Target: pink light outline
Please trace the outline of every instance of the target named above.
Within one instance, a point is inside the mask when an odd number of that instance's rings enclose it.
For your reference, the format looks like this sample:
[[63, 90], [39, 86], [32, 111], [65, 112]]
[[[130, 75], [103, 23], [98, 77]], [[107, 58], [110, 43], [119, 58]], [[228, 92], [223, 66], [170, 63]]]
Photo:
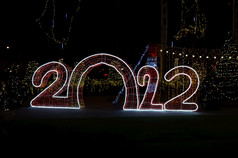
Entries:
[[151, 76], [149, 74], [145, 74], [143, 77], [143, 81], [142, 85], [139, 81], [140, 81], [139, 77], [141, 76], [139, 75], [141, 71], [142, 70], [146, 68], [152, 68], [154, 71], [155, 69], [155, 71], [157, 75], [157, 79], [155, 87], [155, 90], [153, 94], [152, 98], [150, 102], [151, 106], [162, 106], [162, 108], [160, 109], [155, 109], [151, 108], [147, 109], [142, 109], [143, 110], [160, 111], [164, 111], [163, 105], [162, 103], [158, 103], [158, 104], [153, 103], [154, 99], [156, 93], [155, 93], [158, 87], [159, 81], [159, 74], [158, 70], [154, 67], [150, 65], [146, 65], [142, 67], [138, 70], [137, 77], [137, 82], [139, 86], [144, 87], [146, 85], [145, 80], [147, 76], [149, 78], [148, 81], [146, 90], [144, 94], [145, 94], [140, 104], [139, 109], [141, 110], [141, 108], [143, 104], [147, 94], [149, 86], [151, 82]]
[[[164, 75], [164, 79], [168, 82], [172, 81], [174, 78], [180, 75], [184, 75], [188, 77], [190, 81], [189, 87], [182, 93], [177, 96], [174, 97], [166, 102], [165, 102], [164, 106], [164, 110], [167, 111], [186, 111], [188, 112], [193, 111], [197, 111], [198, 109], [198, 104], [194, 102], [192, 103], [187, 103], [186, 101], [190, 99], [197, 91], [199, 87], [200, 83], [200, 81], [198, 73], [192, 68], [191, 67], [182, 65], [183, 66], [177, 66], [171, 69]], [[186, 110], [180, 109], [182, 110], [171, 109], [173, 110], [169, 109], [166, 109], [166, 104], [186, 93], [191, 87], [192, 83], [192, 79], [190, 75], [185, 73], [181, 73], [175, 74], [172, 78], [168, 79], [167, 78], [168, 74], [172, 71], [178, 68], [183, 68], [183, 67], [187, 68], [193, 71], [196, 75], [198, 82], [197, 86], [194, 92], [189, 97], [184, 100], [183, 100], [182, 104], [189, 104], [187, 105], [191, 104], [196, 105], [196, 109], [194, 110]]]
[[49, 64], [58, 64], [62, 66], [65, 70], [66, 77], [65, 81], [63, 85], [52, 97], [55, 98], [63, 98], [67, 99], [68, 97], [68, 86], [66, 92], [66, 96], [57, 96], [65, 87], [68, 81], [68, 74], [69, 74], [67, 69], [65, 65], [59, 62], [55, 61], [50, 61], [52, 62], [48, 62], [38, 67], [35, 71], [32, 76], [32, 85], [37, 88], [41, 87], [43, 83], [43, 80], [49, 73], [54, 72], [57, 74], [56, 78], [49, 86], [45, 88], [35, 97], [30, 101], [30, 106], [36, 108], [54, 108], [71, 109], [79, 109], [75, 107], [70, 107], [64, 106], [66, 107], [58, 106], [34, 106], [32, 103], [32, 102], [48, 89], [57, 81], [59, 77], [57, 76], [59, 75], [57, 70], [50, 70], [45, 73], [42, 77], [39, 85], [36, 85], [34, 82], [34, 78], [39, 69], [40, 69], [45, 66]]
[[[138, 88], [134, 73], [134, 72], [126, 62], [120, 58], [116, 56], [110, 54], [104, 53], [97, 53], [99, 54], [94, 54], [87, 57], [83, 59], [76, 65], [71, 74], [69, 79], [68, 86], [68, 90], [71, 83], [71, 78], [73, 77], [74, 73], [78, 66], [86, 60], [95, 56], [110, 56], [117, 59], [122, 62], [124, 63], [131, 73], [131, 75], [133, 78], [134, 83], [136, 91], [137, 108], [135, 109], [138, 109], [139, 105], [139, 101]], [[79, 88], [82, 78], [84, 75], [89, 69], [98, 65], [104, 64], [108, 66], [113, 67], [122, 77], [125, 88], [126, 86], [126, 81], [124, 81], [123, 75], [118, 71], [116, 67], [107, 63], [103, 62], [100, 62], [93, 65], [91, 65], [84, 71], [80, 77], [77, 87], [77, 102], [80, 109], [80, 107], [79, 94]], [[125, 106], [127, 102], [127, 91], [125, 91], [125, 97], [123, 106], [123, 110], [136, 110], [134, 109], [125, 109]]]

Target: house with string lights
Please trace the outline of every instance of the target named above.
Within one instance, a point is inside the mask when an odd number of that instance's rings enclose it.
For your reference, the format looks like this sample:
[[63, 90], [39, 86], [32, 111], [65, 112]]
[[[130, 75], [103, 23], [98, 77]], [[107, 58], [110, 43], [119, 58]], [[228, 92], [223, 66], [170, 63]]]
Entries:
[[[168, 34], [170, 30], [169, 13], [169, 1], [163, 0], [161, 2], [161, 26], [160, 43], [152, 43], [148, 52], [148, 57], [147, 64], [156, 66], [162, 76], [169, 70], [174, 67], [180, 65], [188, 65], [194, 68], [198, 72], [201, 84], [199, 91], [193, 99], [200, 102], [202, 107], [207, 108], [211, 107], [217, 109], [216, 105], [212, 105], [218, 102], [227, 106], [230, 105], [237, 105], [238, 98], [237, 97], [237, 87], [235, 76], [237, 76], [238, 67], [237, 66], [238, 62], [237, 43], [236, 39], [237, 35], [236, 27], [237, 23], [237, 1], [233, 0], [230, 5], [232, 6], [232, 31], [227, 34], [225, 38], [224, 45], [220, 48], [201, 47], [199, 44], [205, 41], [207, 30], [207, 21], [205, 13], [200, 8], [199, 0], [189, 1], [181, 0], [180, 7], [180, 26], [176, 33], [172, 36]], [[184, 91], [188, 85], [188, 84], [184, 76], [176, 79], [174, 83], [168, 84], [162, 80], [160, 84], [165, 85], [159, 88], [158, 93], [158, 100], [167, 100], [167, 99], [177, 95]]]

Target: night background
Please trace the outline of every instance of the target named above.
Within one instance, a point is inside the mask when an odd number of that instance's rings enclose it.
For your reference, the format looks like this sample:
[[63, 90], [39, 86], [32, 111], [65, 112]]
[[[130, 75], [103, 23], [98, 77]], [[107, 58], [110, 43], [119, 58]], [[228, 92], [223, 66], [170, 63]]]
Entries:
[[[238, 62], [237, 42], [238, 32], [238, 1], [234, 0], [146, 0], [142, 1], [134, 0], [43, 0], [25, 1], [9, 0], [0, 2], [0, 130], [0, 138], [7, 149], [20, 149], [22, 141], [26, 143], [25, 148], [34, 148], [31, 144], [41, 147], [38, 143], [48, 142], [47, 147], [63, 148], [60, 144], [69, 144], [74, 141], [82, 143], [78, 147], [86, 151], [110, 149], [110, 151], [137, 149], [142, 151], [187, 152], [235, 152], [238, 146], [238, 123]], [[72, 68], [85, 57], [97, 53], [107, 53], [120, 57], [133, 68], [149, 64], [155, 64], [161, 76], [174, 67], [180, 65], [190, 66], [198, 72], [201, 82], [198, 92], [191, 100], [199, 104], [199, 110], [193, 113], [171, 112], [160, 113], [146, 112], [142, 114], [130, 112], [124, 114], [122, 110], [123, 92], [118, 104], [111, 105], [123, 85], [122, 80], [116, 72], [104, 65], [94, 68], [85, 80], [84, 93], [86, 108], [78, 111], [73, 110], [49, 109], [34, 108], [30, 107], [30, 100], [42, 91], [42, 89], [33, 87], [31, 83], [32, 76], [37, 67], [47, 62], [54, 61], [62, 61]], [[180, 78], [170, 85], [161, 78], [155, 100], [163, 103], [173, 96], [181, 93], [188, 84]], [[69, 145], [66, 149], [78, 149], [77, 146]], [[156, 53], [156, 57], [151, 57], [150, 54]], [[146, 91], [142, 87], [139, 92]], [[166, 25], [168, 31], [164, 31]], [[156, 62], [148, 62], [155, 59]], [[162, 9], [165, 4], [166, 10]], [[144, 59], [140, 58], [145, 54]], [[53, 74], [49, 80], [53, 79]]]
[[[70, 12], [74, 17], [72, 24], [72, 29], [69, 36], [69, 41], [62, 51], [60, 43], [58, 45], [52, 40], [47, 38], [44, 32], [49, 32], [52, 24], [53, 13], [53, 8], [50, 2], [42, 22], [44, 29], [41, 29], [36, 21], [43, 12], [46, 1], [38, 0], [40, 1], [5, 1], [1, 2], [1, 55], [1, 59], [5, 58], [9, 59], [7, 64], [14, 62], [18, 55], [22, 62], [33, 60], [42, 60], [46, 61], [55, 60], [61, 57], [65, 57], [70, 62], [64, 61], [69, 64], [73, 57], [81, 60], [86, 55], [102, 52], [107, 52], [113, 54], [117, 54], [121, 57], [129, 53], [129, 59], [134, 58], [134, 55], [140, 54], [144, 50], [146, 45], [150, 42], [160, 42], [160, 1], [144, 1], [140, 2], [135, 0], [126, 1], [114, 0], [104, 0], [98, 1], [94, 0], [80, 1], [80, 9], [77, 13], [73, 13], [76, 9], [77, 1], [73, 0], [58, 2], [56, 3], [55, 24], [55, 32], [58, 37], [66, 36], [70, 21]], [[232, 8], [227, 1], [206, 1], [200, 0], [200, 8], [207, 18], [207, 25], [206, 38], [199, 43], [200, 47], [219, 48], [223, 46], [227, 32], [232, 30]], [[172, 41], [174, 36], [180, 28], [180, 0], [168, 1], [168, 16], [169, 22], [168, 27], [168, 44]], [[10, 46], [10, 54], [5, 52], [8, 45]], [[65, 15], [68, 11], [68, 20], [65, 20]]]

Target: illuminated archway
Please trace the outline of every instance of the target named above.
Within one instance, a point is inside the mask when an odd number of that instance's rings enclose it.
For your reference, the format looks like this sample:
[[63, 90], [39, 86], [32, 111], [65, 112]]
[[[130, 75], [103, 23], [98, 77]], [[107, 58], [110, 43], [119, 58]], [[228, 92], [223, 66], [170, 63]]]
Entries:
[[123, 110], [138, 109], [139, 104], [138, 91], [138, 86], [136, 81], [134, 72], [127, 63], [118, 57], [117, 57], [113, 55], [103, 53], [99, 53], [85, 58], [78, 63], [73, 70], [71, 75], [69, 79], [69, 83], [68, 90], [71, 92], [76, 92], [78, 93], [73, 93], [72, 97], [73, 105], [74, 106], [78, 105], [81, 109], [82, 108], [84, 107], [83, 90], [84, 82], [85, 78], [90, 71], [92, 69], [97, 66], [104, 64], [108, 66], [113, 67], [121, 76], [122, 77], [125, 88], [125, 98], [123, 106]]

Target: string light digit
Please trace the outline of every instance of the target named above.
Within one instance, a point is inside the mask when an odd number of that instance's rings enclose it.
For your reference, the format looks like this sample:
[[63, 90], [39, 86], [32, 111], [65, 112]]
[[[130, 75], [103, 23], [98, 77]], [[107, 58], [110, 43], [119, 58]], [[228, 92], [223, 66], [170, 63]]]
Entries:
[[[78, 108], [76, 107], [72, 107], [70, 100], [71, 93], [68, 92], [67, 83], [70, 70], [70, 68], [64, 64], [59, 62], [53, 61], [42, 65], [35, 71], [32, 77], [32, 83], [34, 87], [39, 88], [44, 88], [36, 97], [31, 100], [30, 105], [33, 107], [41, 107], [48, 108], [46, 107], [55, 108]], [[53, 79], [52, 83], [47, 86], [50, 77], [54, 78]], [[61, 94], [66, 91], [66, 95], [61, 95]], [[56, 76], [53, 75], [56, 74]]]
[[67, 87], [70, 87], [72, 92], [76, 92], [78, 93], [73, 93], [72, 99], [75, 106], [77, 103], [80, 108], [84, 108], [85, 107], [83, 97], [83, 91], [84, 81], [87, 75], [90, 71], [92, 69], [103, 64], [111, 67], [115, 69], [121, 76], [126, 90], [125, 91], [125, 98], [123, 106], [124, 111], [125, 110], [131, 110], [138, 109], [139, 104], [138, 93], [138, 85], [137, 85], [134, 72], [127, 63], [118, 57], [116, 56], [104, 53], [98, 53], [100, 54], [95, 54], [85, 58], [79, 62], [73, 70], [69, 80], [69, 86]]
[[157, 90], [159, 79], [159, 74], [158, 70], [155, 67], [148, 65], [141, 67], [138, 72], [137, 77], [137, 81], [139, 86], [144, 87], [146, 84], [146, 78], [148, 78], [148, 81], [146, 90], [143, 98], [140, 104], [139, 109], [142, 110], [163, 110], [163, 104], [159, 103], [155, 104], [154, 101], [154, 100]]
[[188, 77], [190, 82], [188, 87], [185, 91], [173, 98], [166, 102], [165, 101], [164, 108], [165, 110], [170, 111], [197, 111], [198, 109], [198, 104], [194, 102], [188, 102], [197, 91], [199, 87], [200, 83], [199, 76], [197, 72], [192, 68], [188, 66], [177, 66], [168, 71], [164, 76], [164, 79], [168, 82], [170, 82], [180, 75], [183, 75]]

